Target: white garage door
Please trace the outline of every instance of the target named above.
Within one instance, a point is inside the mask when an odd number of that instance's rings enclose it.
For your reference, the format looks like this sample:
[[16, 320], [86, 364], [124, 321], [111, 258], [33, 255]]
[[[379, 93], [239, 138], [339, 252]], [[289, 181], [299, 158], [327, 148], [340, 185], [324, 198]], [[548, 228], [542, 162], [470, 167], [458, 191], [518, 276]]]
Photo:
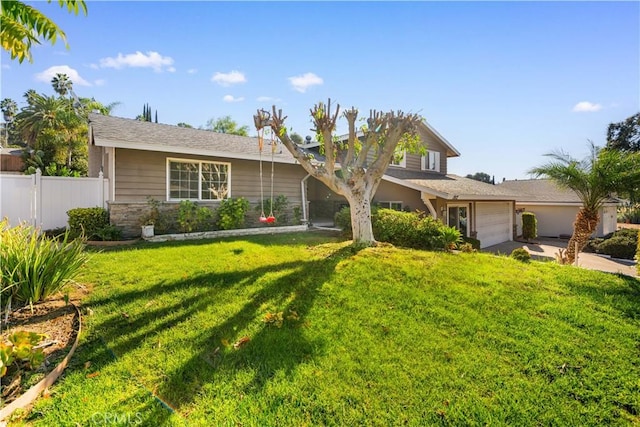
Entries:
[[476, 224], [477, 236], [481, 243], [481, 248], [512, 240], [512, 215], [510, 202], [478, 202], [476, 205]]

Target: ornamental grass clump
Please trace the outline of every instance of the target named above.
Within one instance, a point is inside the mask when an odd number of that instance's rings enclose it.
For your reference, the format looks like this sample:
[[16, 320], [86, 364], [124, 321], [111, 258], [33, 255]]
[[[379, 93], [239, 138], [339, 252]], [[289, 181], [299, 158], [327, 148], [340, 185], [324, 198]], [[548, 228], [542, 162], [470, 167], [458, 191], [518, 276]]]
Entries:
[[10, 227], [9, 222], [5, 219], [0, 222], [0, 286], [1, 293], [0, 304], [16, 303], [20, 305], [33, 304], [43, 300], [62, 289], [64, 285], [75, 277], [87, 260], [87, 256], [84, 252], [84, 242], [78, 239], [70, 240], [69, 232], [65, 232], [60, 241], [39, 233], [37, 229], [26, 224], [21, 224], [15, 227]]

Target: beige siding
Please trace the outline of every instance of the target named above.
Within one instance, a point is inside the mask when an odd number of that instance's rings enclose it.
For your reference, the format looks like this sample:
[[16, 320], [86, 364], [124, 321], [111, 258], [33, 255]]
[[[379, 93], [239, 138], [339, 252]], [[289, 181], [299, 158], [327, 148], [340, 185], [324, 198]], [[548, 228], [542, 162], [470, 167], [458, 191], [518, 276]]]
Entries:
[[382, 181], [379, 186], [374, 198], [373, 202], [394, 202], [401, 201], [403, 204], [403, 209], [411, 211], [427, 211], [427, 208], [421, 199], [420, 192], [397, 184]]
[[[103, 147], [96, 146], [92, 144], [89, 144], [88, 151], [88, 177], [98, 177], [102, 164], [102, 160], [104, 149]], [[105, 178], [106, 176], [106, 168], [105, 170]]]
[[[259, 163], [254, 161], [230, 159], [169, 153], [153, 152], [124, 149], [117, 149], [116, 160], [115, 200], [119, 202], [128, 202], [145, 201], [148, 196], [161, 200], [167, 200], [166, 188], [167, 174], [167, 158], [222, 162], [231, 164], [230, 173], [230, 183], [231, 197], [244, 197], [253, 203], [258, 203], [260, 199], [260, 182]], [[283, 194], [288, 198], [290, 203], [301, 203], [301, 189], [300, 182], [307, 174], [300, 165], [274, 164], [274, 196]], [[271, 162], [265, 161], [263, 165], [263, 190], [265, 199], [270, 196], [271, 186]]]

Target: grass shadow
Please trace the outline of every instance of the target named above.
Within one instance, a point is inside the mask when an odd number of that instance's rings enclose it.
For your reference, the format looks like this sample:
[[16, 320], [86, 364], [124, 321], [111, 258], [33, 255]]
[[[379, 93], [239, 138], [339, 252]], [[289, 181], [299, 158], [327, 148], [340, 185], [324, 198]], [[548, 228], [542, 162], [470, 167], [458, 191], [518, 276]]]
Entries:
[[[305, 320], [323, 286], [331, 277], [340, 261], [355, 254], [358, 250], [349, 245], [306, 261], [283, 262], [253, 269], [202, 274], [171, 282], [159, 281], [149, 288], [127, 290], [91, 300], [88, 305], [96, 310], [103, 308], [112, 310], [91, 328], [102, 337], [119, 358], [133, 352], [147, 339], [177, 326], [182, 328], [195, 318], [206, 314], [211, 306], [228, 296], [237, 294], [245, 285], [262, 282], [240, 307], [222, 321], [212, 322], [211, 327], [201, 323], [189, 344], [195, 350], [171, 369], [163, 370], [161, 380], [153, 386], [155, 393], [179, 411], [190, 405], [207, 386], [223, 378], [231, 379], [240, 371], [250, 372], [253, 377], [242, 385], [244, 394], [256, 393], [276, 374], [290, 375], [299, 364], [313, 359], [315, 355], [322, 352], [323, 342], [308, 340], [304, 332]], [[262, 323], [265, 306], [276, 307], [285, 316], [284, 325], [280, 328]], [[249, 342], [237, 349], [222, 344], [225, 338], [238, 339], [238, 331], [252, 330]], [[120, 311], [126, 305], [146, 308], [132, 315]], [[164, 299], [165, 304], [157, 307], [144, 305], [156, 299]], [[251, 241], [267, 245], [275, 243], [266, 238]], [[176, 242], [180, 246], [188, 243]]]

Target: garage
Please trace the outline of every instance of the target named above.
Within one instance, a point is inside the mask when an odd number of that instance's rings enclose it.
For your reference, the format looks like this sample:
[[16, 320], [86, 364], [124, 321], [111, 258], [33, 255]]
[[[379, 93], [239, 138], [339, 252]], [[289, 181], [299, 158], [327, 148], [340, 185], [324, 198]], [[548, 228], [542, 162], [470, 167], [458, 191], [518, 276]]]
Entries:
[[512, 202], [476, 202], [476, 222], [477, 238], [480, 240], [481, 248], [512, 240]]

